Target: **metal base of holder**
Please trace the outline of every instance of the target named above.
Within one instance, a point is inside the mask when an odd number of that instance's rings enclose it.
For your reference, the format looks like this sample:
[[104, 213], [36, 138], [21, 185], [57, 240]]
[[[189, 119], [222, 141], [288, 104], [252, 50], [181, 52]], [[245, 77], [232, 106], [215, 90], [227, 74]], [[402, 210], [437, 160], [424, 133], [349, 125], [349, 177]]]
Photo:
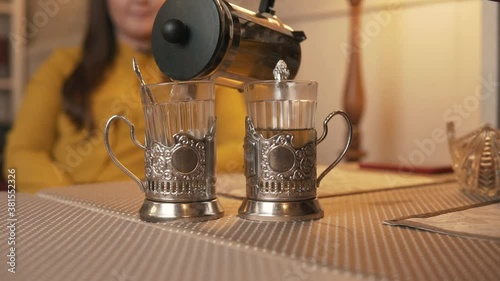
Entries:
[[209, 201], [191, 202], [161, 202], [145, 199], [143, 204], [139, 212], [141, 220], [149, 222], [166, 222], [175, 220], [179, 220], [193, 222], [197, 222], [217, 219], [223, 217], [224, 213], [224, 210], [218, 200], [214, 199]]
[[295, 221], [319, 219], [324, 216], [324, 212], [319, 203], [317, 197], [312, 199], [297, 201], [282, 202], [274, 201], [260, 201], [249, 199], [245, 199], [240, 207], [238, 216], [244, 219], [252, 220], [281, 222], [286, 221]]

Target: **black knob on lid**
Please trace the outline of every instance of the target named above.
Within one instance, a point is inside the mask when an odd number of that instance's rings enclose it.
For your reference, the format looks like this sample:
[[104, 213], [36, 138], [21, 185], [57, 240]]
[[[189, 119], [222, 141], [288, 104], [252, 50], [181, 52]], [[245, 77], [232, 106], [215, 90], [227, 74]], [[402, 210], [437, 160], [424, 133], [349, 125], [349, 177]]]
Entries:
[[219, 61], [213, 59], [226, 52], [225, 40], [229, 40], [230, 34], [225, 33], [228, 26], [223, 8], [227, 3], [222, 0], [166, 0], [157, 13], [153, 27], [151, 38], [152, 51], [156, 62], [161, 71], [172, 79], [182, 81], [200, 78], [204, 75], [213, 71], [218, 65]]
[[187, 41], [188, 37], [188, 29], [186, 25], [180, 20], [176, 19], [171, 19], [167, 21], [166, 21], [161, 31], [162, 33], [163, 38], [167, 41], [171, 43], [184, 43]]

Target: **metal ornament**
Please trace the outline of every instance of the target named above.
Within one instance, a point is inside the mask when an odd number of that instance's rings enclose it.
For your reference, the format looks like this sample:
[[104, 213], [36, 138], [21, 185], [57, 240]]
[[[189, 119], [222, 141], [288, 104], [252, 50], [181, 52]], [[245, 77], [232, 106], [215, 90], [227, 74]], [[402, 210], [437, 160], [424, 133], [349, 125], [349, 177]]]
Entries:
[[463, 191], [471, 194], [487, 196], [496, 196], [500, 195], [500, 130], [494, 128], [487, 123], [469, 133], [457, 138], [455, 135], [455, 126], [453, 122], [447, 122], [448, 145], [452, 161], [452, 166], [457, 180], [460, 186]]

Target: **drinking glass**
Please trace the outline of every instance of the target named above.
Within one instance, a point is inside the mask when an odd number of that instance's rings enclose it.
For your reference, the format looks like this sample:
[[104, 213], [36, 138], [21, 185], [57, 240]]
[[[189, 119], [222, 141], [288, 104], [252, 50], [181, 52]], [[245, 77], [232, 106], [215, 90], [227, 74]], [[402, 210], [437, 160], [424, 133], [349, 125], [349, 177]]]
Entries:
[[[345, 154], [351, 142], [352, 128], [349, 118], [343, 111], [333, 111], [324, 121], [322, 134], [318, 139], [315, 127], [318, 83], [314, 81], [274, 80], [250, 82], [245, 87], [245, 93], [247, 109], [246, 132], [244, 145], [245, 153], [246, 198], [239, 210], [239, 216], [247, 219], [277, 221], [315, 219], [323, 217], [323, 211], [316, 197], [316, 190], [322, 178], [338, 164]], [[348, 135], [346, 145], [340, 154], [319, 177], [316, 177], [316, 146], [326, 138], [328, 131], [328, 123], [332, 117], [339, 115], [344, 118], [348, 126]]]
[[[224, 212], [216, 197], [215, 148], [215, 98], [214, 83], [210, 81], [186, 81], [145, 85], [141, 87], [141, 96], [145, 121], [145, 144], [143, 145], [135, 139], [134, 126], [128, 119], [120, 115], [112, 116], [108, 121], [105, 128], [105, 144], [109, 154], [114, 163], [138, 184], [145, 193], [145, 201], [139, 212], [142, 220], [155, 222], [182, 219], [192, 221], [199, 221], [220, 218]], [[113, 152], [109, 143], [109, 131], [112, 124], [117, 119], [125, 121], [129, 125], [133, 144], [144, 150], [145, 164], [145, 179], [141, 180], [122, 165]]]

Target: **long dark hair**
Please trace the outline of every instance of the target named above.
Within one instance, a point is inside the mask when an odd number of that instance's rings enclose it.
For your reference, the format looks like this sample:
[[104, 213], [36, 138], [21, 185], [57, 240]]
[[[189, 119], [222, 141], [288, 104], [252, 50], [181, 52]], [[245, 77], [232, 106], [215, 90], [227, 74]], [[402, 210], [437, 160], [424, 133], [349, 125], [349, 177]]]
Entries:
[[72, 73], [65, 81], [62, 89], [63, 97], [63, 110], [75, 124], [80, 129], [84, 129], [93, 130], [95, 125], [91, 107], [91, 93], [102, 81], [107, 68], [113, 61], [115, 57], [117, 46], [114, 28], [108, 9], [107, 1], [103, 0], [92, 0], [90, 6], [90, 13], [86, 36], [83, 43], [81, 60]]

